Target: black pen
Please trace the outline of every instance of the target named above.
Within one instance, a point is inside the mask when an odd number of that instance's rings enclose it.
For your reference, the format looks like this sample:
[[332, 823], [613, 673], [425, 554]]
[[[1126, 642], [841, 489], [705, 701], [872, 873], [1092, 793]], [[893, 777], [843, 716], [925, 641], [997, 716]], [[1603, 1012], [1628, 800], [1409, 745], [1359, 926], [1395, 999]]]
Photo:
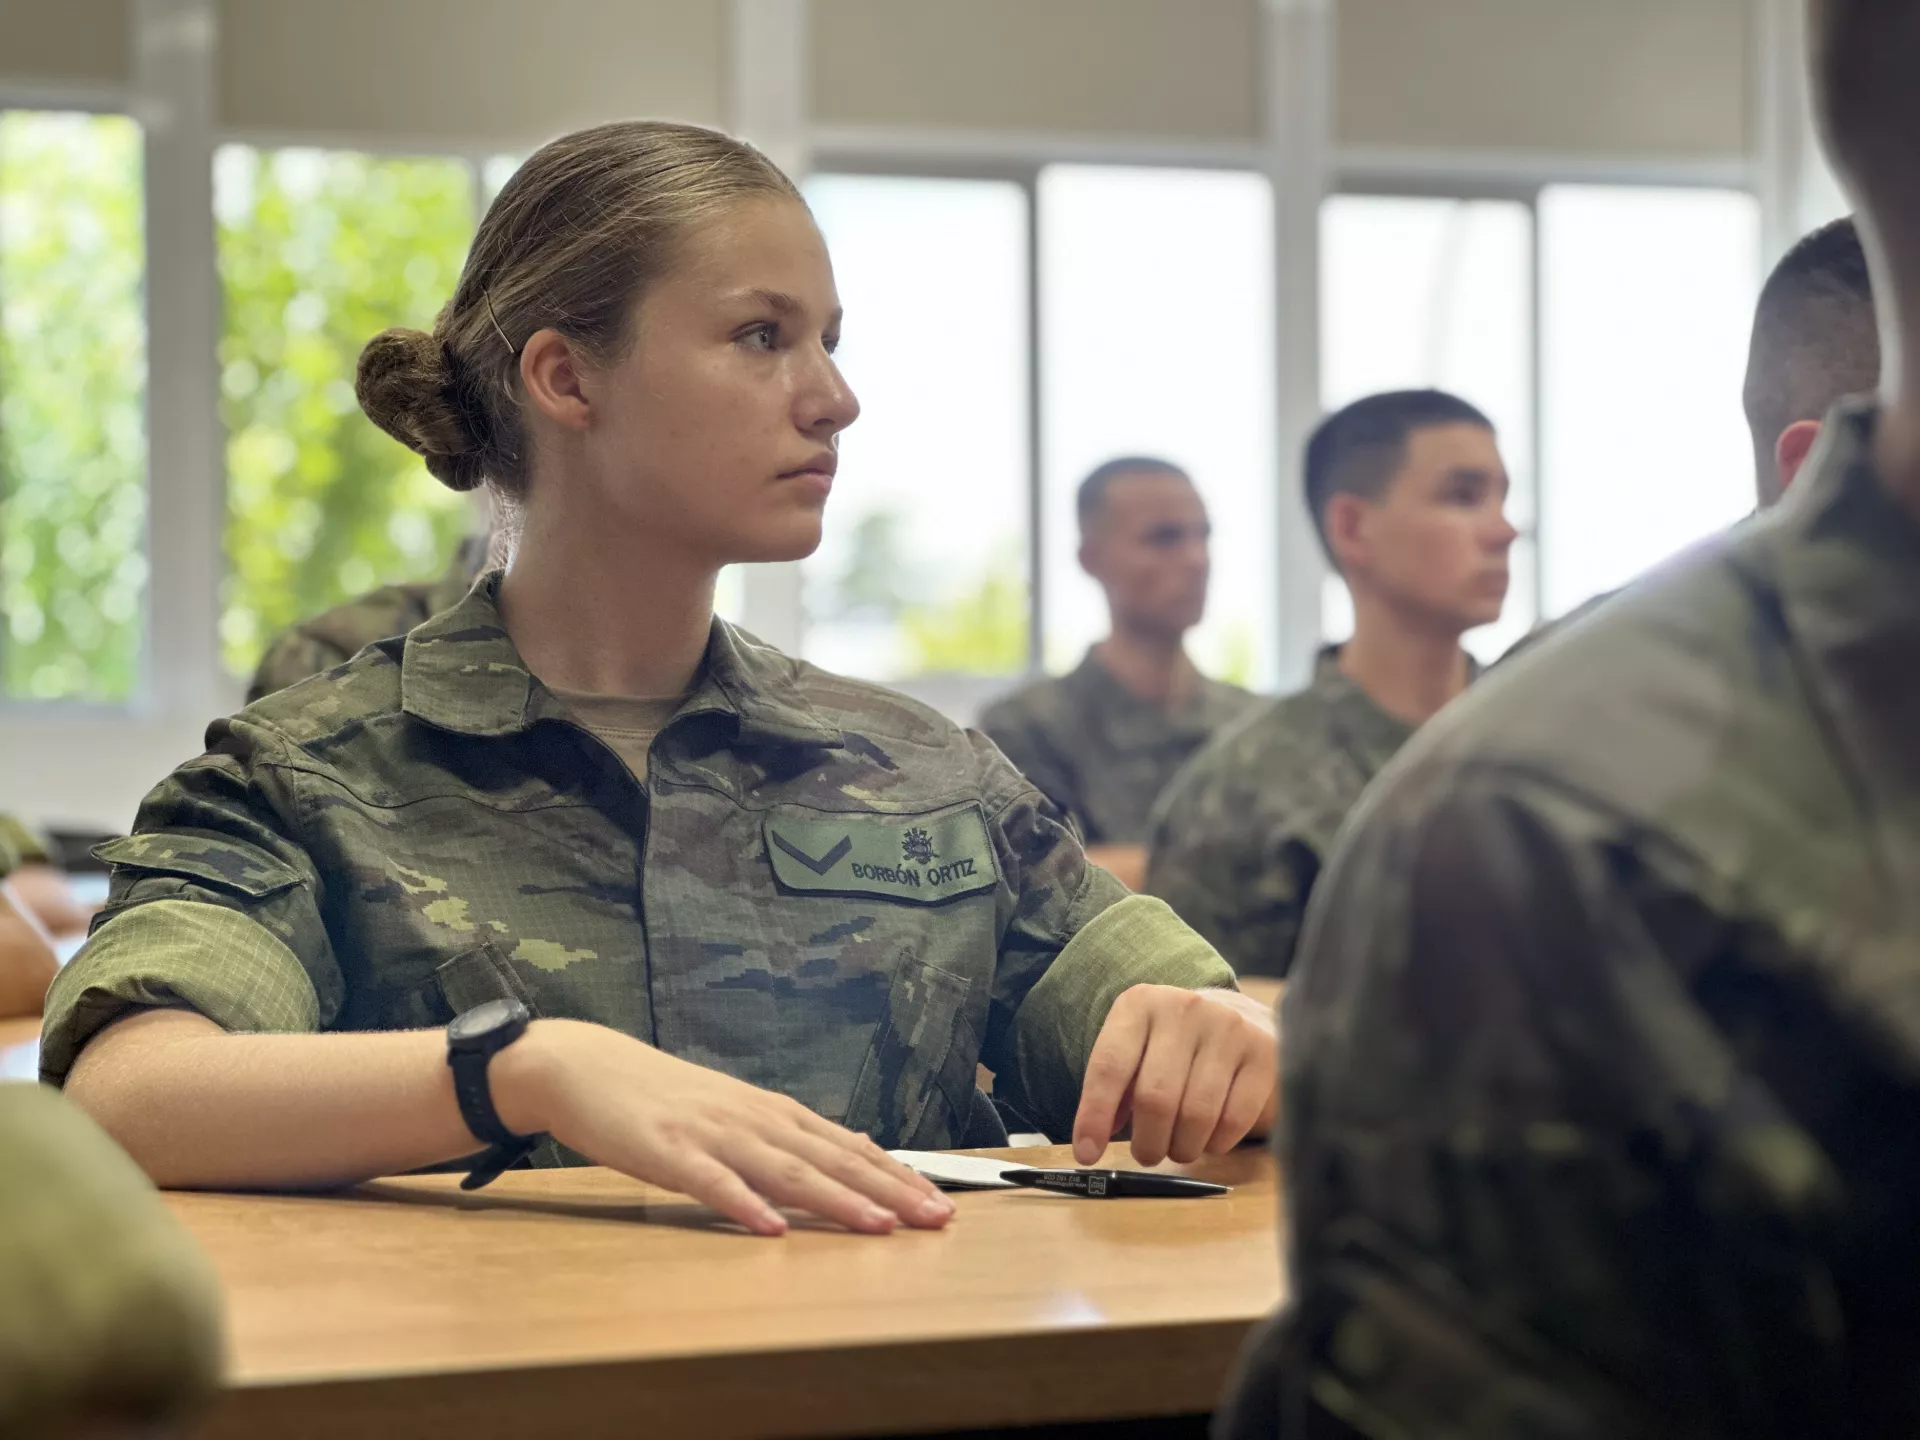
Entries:
[[1009, 1169], [1001, 1173], [1001, 1180], [1016, 1186], [1053, 1191], [1083, 1198], [1194, 1198], [1227, 1194], [1231, 1187], [1183, 1177], [1150, 1172], [1100, 1169], [1065, 1170]]

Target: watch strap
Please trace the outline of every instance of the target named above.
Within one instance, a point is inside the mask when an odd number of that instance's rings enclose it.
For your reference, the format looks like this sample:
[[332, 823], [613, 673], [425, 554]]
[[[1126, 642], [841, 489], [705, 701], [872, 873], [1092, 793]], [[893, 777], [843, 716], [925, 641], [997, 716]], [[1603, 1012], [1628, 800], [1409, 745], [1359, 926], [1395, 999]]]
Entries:
[[460, 1184], [463, 1190], [479, 1189], [528, 1156], [542, 1140], [542, 1135], [521, 1135], [509, 1129], [501, 1119], [492, 1098], [488, 1072], [491, 1059], [500, 1046], [489, 1045], [483, 1048], [451, 1048], [448, 1056], [457, 1102], [466, 1125], [475, 1137], [489, 1144]]

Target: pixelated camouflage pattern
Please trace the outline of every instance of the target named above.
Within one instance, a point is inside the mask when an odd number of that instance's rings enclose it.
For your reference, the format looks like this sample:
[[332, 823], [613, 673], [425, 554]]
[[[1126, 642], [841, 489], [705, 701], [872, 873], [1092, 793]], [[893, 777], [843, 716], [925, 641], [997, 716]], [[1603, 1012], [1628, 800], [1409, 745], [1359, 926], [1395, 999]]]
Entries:
[[[282, 940], [311, 982], [321, 1029], [430, 1027], [485, 999], [513, 995], [540, 1015], [596, 1021], [771, 1090], [893, 1145], [955, 1145], [980, 1122], [974, 1067], [983, 1059], [1023, 1110], [1050, 1128], [1070, 1126], [1075, 1095], [1022, 1096], [1012, 1037], [1026, 994], [1084, 922], [1127, 895], [1117, 881], [1086, 862], [1063, 817], [986, 742], [903, 697], [796, 662], [717, 621], [698, 685], [653, 743], [645, 786], [525, 668], [498, 619], [494, 576], [453, 610], [211, 727], [206, 755], [184, 766], [146, 798], [133, 836], [101, 848], [115, 865], [108, 911], [95, 934], [102, 949], [120, 917], [155, 899], [189, 899], [239, 909]], [[835, 827], [890, 846], [900, 868], [930, 844], [992, 849], [963, 857], [991, 881], [936, 905], [903, 902], [870, 877], [833, 893], [782, 887], [769, 858], [770, 835], [789, 821], [807, 853], [844, 866], [820, 833]], [[73, 1002], [89, 986], [90, 947], [72, 963], [48, 1009], [63, 1048]]]
[[46, 860], [47, 852], [44, 842], [31, 828], [9, 814], [0, 813], [0, 879], [24, 864]]
[[1204, 678], [1191, 706], [1173, 714], [1128, 692], [1090, 652], [1072, 673], [1030, 684], [986, 708], [979, 725], [1009, 759], [1076, 824], [1089, 845], [1133, 845], [1145, 842], [1152, 807], [1176, 772], [1212, 735], [1259, 704], [1259, 698], [1237, 687]]
[[490, 545], [486, 536], [469, 536], [458, 547], [445, 573], [435, 581], [385, 585], [345, 602], [294, 626], [271, 643], [258, 666], [246, 696], [249, 704], [312, 676], [345, 663], [374, 641], [404, 635], [420, 624], [461, 602], [484, 567]]
[[1786, 502], [1496, 671], [1409, 744], [1363, 802], [1320, 884], [1285, 1003], [1283, 1170], [1288, 1178], [1294, 1311], [1279, 1340], [1278, 1403], [1301, 1435], [1852, 1437], [1920, 1434], [1920, 719], [1920, 526], [1878, 482], [1871, 464], [1872, 409], [1841, 409]]
[[1412, 734], [1412, 727], [1382, 711], [1339, 667], [1337, 647], [1323, 650], [1308, 689], [1262, 706], [1215, 737], [1174, 779], [1153, 815], [1146, 892], [1160, 897], [1216, 947], [1240, 975], [1286, 976], [1290, 966], [1313, 886], [1342, 823], [1366, 786]]

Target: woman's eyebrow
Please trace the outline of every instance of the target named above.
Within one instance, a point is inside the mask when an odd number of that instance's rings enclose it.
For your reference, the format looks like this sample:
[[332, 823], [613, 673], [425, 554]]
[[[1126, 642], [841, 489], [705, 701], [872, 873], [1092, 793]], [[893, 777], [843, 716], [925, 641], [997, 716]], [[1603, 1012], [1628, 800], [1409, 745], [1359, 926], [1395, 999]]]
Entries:
[[[803, 301], [788, 293], [760, 287], [755, 287], [739, 292], [737, 298], [744, 303], [766, 308], [783, 317], [806, 312], [807, 306]], [[837, 308], [828, 316], [827, 325], [829, 329], [840, 325], [844, 314], [843, 308]]]

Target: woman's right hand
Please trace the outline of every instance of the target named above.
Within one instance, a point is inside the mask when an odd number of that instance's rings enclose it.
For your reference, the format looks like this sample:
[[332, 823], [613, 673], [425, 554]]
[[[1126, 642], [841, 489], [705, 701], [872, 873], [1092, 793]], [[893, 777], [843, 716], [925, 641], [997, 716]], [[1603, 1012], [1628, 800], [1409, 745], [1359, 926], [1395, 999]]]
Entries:
[[918, 1228], [941, 1228], [954, 1214], [953, 1204], [937, 1188], [886, 1154], [873, 1140], [819, 1117], [794, 1100], [679, 1059], [612, 1029], [577, 1021], [541, 1020], [491, 1061], [490, 1076], [501, 1121], [518, 1134], [543, 1132], [598, 1163], [701, 1201], [759, 1235], [781, 1235], [788, 1225], [776, 1205], [803, 1210], [863, 1233], [888, 1233], [902, 1222]]

